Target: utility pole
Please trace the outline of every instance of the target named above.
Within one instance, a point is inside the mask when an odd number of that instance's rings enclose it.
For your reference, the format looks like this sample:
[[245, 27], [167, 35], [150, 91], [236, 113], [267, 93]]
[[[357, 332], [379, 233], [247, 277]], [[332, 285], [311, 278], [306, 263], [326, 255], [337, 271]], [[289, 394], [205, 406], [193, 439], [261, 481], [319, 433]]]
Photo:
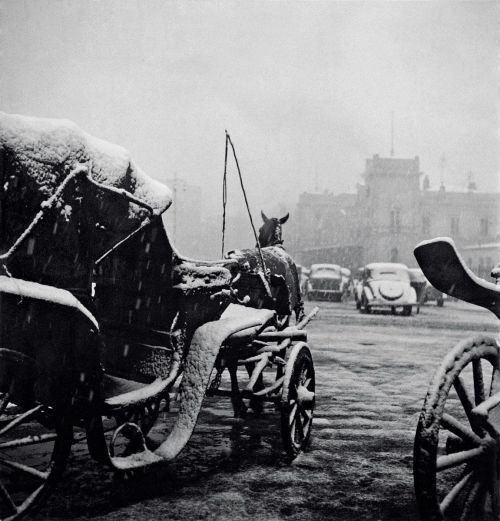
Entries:
[[390, 153], [391, 157], [394, 157], [394, 111], [392, 111], [391, 114], [391, 148]]

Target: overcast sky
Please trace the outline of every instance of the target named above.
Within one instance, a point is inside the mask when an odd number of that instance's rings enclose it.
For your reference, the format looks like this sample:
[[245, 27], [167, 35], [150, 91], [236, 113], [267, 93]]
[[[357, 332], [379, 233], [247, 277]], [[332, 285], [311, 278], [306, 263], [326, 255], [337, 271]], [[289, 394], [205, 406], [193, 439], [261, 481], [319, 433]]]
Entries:
[[391, 111], [395, 122], [395, 156], [404, 157], [420, 156], [422, 170], [430, 176], [432, 185], [439, 184], [439, 157], [446, 156], [445, 183], [463, 185], [470, 170], [481, 190], [499, 190], [498, 104], [499, 2], [188, 2], [137, 0], [3, 0], [0, 4], [0, 109], [10, 112], [71, 119], [92, 134], [127, 147], [145, 171], [162, 180], [175, 176], [200, 185], [214, 209], [220, 202], [219, 194], [224, 161], [224, 129], [228, 129], [236, 145], [254, 213], [280, 201], [295, 201], [304, 190], [354, 191], [367, 158], [374, 154], [389, 155]]

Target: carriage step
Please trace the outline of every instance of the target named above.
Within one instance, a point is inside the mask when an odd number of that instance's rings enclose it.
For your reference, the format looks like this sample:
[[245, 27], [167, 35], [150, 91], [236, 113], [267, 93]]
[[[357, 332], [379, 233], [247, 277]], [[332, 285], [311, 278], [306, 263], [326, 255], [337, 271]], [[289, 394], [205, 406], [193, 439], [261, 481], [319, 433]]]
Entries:
[[146, 448], [142, 451], [126, 456], [120, 456], [112, 457], [111, 460], [113, 467], [118, 470], [131, 470], [146, 467], [149, 465], [163, 461], [163, 458], [157, 455], [148, 449]]
[[113, 408], [118, 408], [131, 405], [145, 401], [158, 395], [164, 389], [163, 380], [159, 378], [148, 384], [146, 384], [105, 374], [103, 379], [104, 397], [104, 402], [106, 406]]

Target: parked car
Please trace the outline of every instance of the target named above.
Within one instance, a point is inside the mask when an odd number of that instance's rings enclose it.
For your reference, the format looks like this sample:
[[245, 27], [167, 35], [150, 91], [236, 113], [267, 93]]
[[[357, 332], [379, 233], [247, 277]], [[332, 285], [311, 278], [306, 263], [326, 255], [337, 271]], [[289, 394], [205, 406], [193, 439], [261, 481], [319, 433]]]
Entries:
[[444, 301], [447, 299], [447, 295], [442, 293], [429, 283], [426, 288], [425, 299], [424, 303], [425, 302], [431, 301], [435, 301], [438, 307], [442, 307], [444, 305]]
[[343, 295], [347, 293], [349, 284], [349, 278], [346, 273], [346, 271], [342, 272], [343, 268], [335, 264], [312, 264], [310, 272], [307, 287], [306, 297], [308, 300], [319, 299], [331, 300], [340, 302]]
[[432, 286], [420, 269], [409, 269], [411, 285], [415, 288], [417, 295], [417, 301], [420, 306], [426, 303], [426, 302], [435, 301], [438, 307], [442, 307], [447, 296]]
[[412, 311], [412, 307], [417, 305], [417, 295], [415, 289], [410, 282], [410, 277], [408, 268], [404, 264], [394, 263], [370, 263], [363, 268], [360, 273], [361, 277], [360, 281], [357, 285], [355, 298], [357, 308], [362, 312], [369, 313], [375, 308], [388, 308], [394, 313], [400, 308], [403, 315], [411, 315]]
[[344, 291], [343, 296], [351, 297], [352, 295], [352, 289], [353, 283], [351, 275], [351, 271], [347, 268], [342, 267], [341, 270], [341, 274], [343, 282]]
[[310, 271], [310, 270], [299, 264], [296, 265], [297, 269], [297, 272], [299, 279], [300, 290], [302, 295], [306, 297], [308, 288], [307, 288]]
[[422, 305], [425, 300], [426, 289], [428, 282], [422, 271], [419, 269], [409, 269], [410, 282], [411, 286], [415, 289], [417, 301], [418, 305]]

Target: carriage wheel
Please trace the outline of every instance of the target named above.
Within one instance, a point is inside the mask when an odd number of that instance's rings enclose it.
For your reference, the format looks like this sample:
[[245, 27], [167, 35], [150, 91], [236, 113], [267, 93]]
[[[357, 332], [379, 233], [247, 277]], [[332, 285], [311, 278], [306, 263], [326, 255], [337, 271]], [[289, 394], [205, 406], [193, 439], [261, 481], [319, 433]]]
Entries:
[[422, 518], [431, 521], [454, 520], [461, 521], [472, 520], [497, 521], [499, 517], [500, 435], [500, 411], [498, 407], [490, 411], [489, 419], [483, 421], [471, 411], [489, 396], [500, 391], [500, 350], [494, 339], [479, 337], [458, 344], [445, 359], [431, 382], [417, 428], [414, 449], [414, 475], [416, 498]]
[[281, 398], [281, 431], [284, 448], [288, 456], [293, 460], [300, 452], [306, 448], [310, 438], [315, 400], [315, 375], [312, 357], [308, 346], [302, 342], [298, 342], [292, 349], [286, 366]]
[[47, 498], [64, 469], [72, 445], [72, 426], [69, 416], [60, 418], [51, 408], [39, 405], [23, 409], [9, 402], [9, 393], [0, 394], [0, 520], [5, 521], [16, 520], [35, 510]]

